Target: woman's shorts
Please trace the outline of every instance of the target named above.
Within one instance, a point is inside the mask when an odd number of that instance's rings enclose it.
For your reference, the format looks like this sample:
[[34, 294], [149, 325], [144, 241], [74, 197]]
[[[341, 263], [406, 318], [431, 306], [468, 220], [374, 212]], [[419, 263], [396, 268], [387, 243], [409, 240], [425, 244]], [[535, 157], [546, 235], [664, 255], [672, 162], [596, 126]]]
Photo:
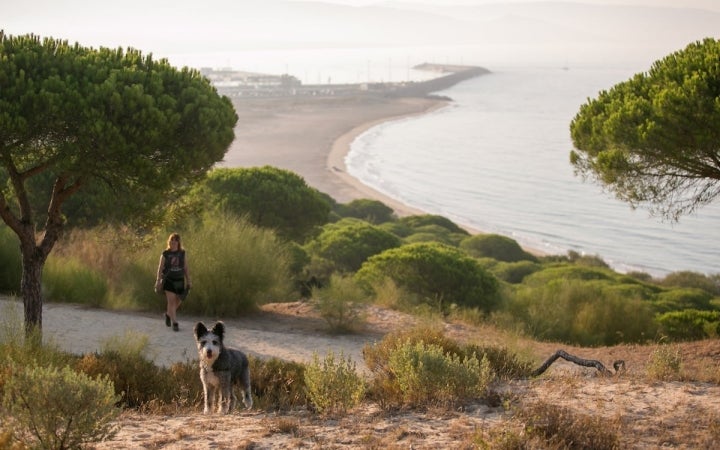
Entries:
[[178, 295], [182, 295], [185, 289], [184, 283], [184, 279], [165, 279], [163, 285], [163, 290], [172, 292]]

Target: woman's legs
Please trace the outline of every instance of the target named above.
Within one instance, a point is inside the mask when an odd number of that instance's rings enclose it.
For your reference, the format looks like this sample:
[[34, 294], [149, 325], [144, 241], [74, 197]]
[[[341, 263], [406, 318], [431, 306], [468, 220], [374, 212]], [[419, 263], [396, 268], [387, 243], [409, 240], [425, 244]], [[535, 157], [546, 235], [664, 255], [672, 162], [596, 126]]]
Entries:
[[167, 301], [166, 314], [170, 319], [173, 325], [177, 325], [177, 309], [179, 308], [181, 301], [179, 297], [176, 293], [169, 291], [165, 291], [166, 299]]

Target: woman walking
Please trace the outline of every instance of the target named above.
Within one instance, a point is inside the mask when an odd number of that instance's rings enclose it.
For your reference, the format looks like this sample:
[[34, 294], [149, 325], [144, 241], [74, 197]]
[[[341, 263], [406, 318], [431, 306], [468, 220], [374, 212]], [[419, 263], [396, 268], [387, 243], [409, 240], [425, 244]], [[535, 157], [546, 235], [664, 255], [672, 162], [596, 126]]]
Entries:
[[179, 331], [179, 326], [177, 320], [177, 311], [187, 291], [191, 288], [191, 284], [186, 253], [182, 246], [180, 235], [177, 233], [171, 233], [167, 241], [167, 247], [162, 253], [157, 271], [156, 286], [157, 292], [161, 289], [164, 291], [167, 303], [165, 318], [165, 322], [168, 327], [172, 326], [173, 331]]

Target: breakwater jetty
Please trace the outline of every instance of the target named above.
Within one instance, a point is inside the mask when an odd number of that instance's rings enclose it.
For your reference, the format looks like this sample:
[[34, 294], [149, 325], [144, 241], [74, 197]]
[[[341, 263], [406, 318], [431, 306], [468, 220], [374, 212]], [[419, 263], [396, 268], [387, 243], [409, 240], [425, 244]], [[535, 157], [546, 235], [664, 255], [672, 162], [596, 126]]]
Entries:
[[386, 82], [347, 84], [303, 84], [296, 78], [286, 74], [277, 76], [235, 71], [228, 69], [217, 70], [205, 68], [200, 71], [214, 84], [220, 93], [229, 97], [276, 97], [299, 96], [332, 97], [366, 95], [398, 98], [403, 97], [426, 97], [432, 93], [446, 89], [462, 81], [490, 73], [486, 67], [425, 63], [413, 67], [414, 69], [438, 72], [441, 76], [423, 81]]

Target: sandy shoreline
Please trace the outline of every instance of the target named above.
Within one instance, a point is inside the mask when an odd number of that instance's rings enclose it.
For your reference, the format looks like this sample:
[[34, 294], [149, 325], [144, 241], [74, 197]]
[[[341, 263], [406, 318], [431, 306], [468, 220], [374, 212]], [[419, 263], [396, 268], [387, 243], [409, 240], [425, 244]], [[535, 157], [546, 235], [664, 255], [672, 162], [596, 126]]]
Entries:
[[[450, 104], [446, 99], [423, 97], [391, 98], [367, 95], [340, 97], [273, 97], [232, 99], [239, 118], [235, 131], [236, 136], [220, 167], [259, 167], [267, 165], [289, 170], [303, 177], [307, 184], [329, 195], [341, 204], [362, 198], [378, 200], [390, 207], [400, 216], [426, 214], [427, 212], [403, 203], [370, 187], [348, 173], [344, 162], [353, 141], [360, 135], [371, 128], [385, 122], [429, 113]], [[458, 224], [474, 235], [483, 231], [462, 224]], [[537, 255], [546, 254], [541, 249], [525, 248], [530, 252]]]
[[394, 209], [399, 215], [418, 214], [422, 213], [369, 187], [347, 173], [344, 161], [353, 140], [362, 133], [381, 123], [426, 113], [448, 105], [447, 101], [431, 98], [388, 98], [361, 95], [349, 97], [292, 97], [235, 99], [233, 102], [239, 118], [235, 131], [236, 136], [220, 167], [258, 167], [269, 165], [289, 170], [303, 177], [307, 184], [343, 203], [362, 198], [369, 198], [381, 201]]

